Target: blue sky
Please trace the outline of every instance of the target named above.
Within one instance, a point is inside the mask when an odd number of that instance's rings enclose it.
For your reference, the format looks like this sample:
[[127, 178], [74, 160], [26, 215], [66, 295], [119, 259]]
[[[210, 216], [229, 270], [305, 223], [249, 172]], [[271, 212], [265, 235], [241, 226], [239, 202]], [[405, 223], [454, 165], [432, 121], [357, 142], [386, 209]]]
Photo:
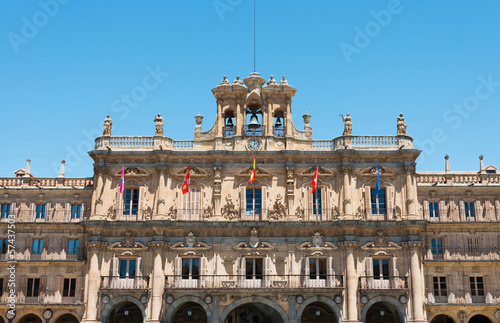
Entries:
[[[161, 113], [165, 118], [165, 134], [177, 140], [191, 140], [195, 124], [194, 116], [199, 112], [204, 116], [203, 129], [208, 130], [214, 122], [216, 105], [211, 89], [219, 83], [225, 74], [231, 82], [238, 74], [243, 78], [253, 71], [253, 0], [168, 1], [100, 1], [58, 0], [20, 1], [8, 0], [0, 2], [0, 137], [0, 176], [12, 176], [14, 170], [25, 166], [27, 157], [32, 160], [31, 169], [36, 176], [57, 176], [61, 158], [66, 160], [66, 176], [92, 176], [92, 160], [87, 154], [95, 136], [102, 133], [102, 122], [107, 113], [113, 120], [113, 135], [154, 135], [154, 115]], [[483, 153], [486, 164], [500, 165], [500, 152], [498, 148], [500, 111], [500, 24], [498, 18], [500, 2], [496, 1], [382, 1], [257, 1], [257, 71], [265, 78], [286, 76], [290, 84], [298, 89], [292, 103], [293, 120], [297, 128], [303, 129], [302, 115], [307, 111], [312, 114], [313, 139], [330, 139], [342, 134], [343, 124], [339, 114], [350, 112], [353, 119], [353, 133], [360, 135], [392, 135], [396, 133], [396, 116], [404, 112], [410, 135], [415, 139], [415, 146], [423, 151], [417, 162], [417, 170], [444, 170], [444, 154], [450, 154], [451, 170], [478, 170], [478, 156]], [[137, 91], [146, 76], [151, 75], [146, 92]], [[136, 99], [127, 104], [123, 99], [133, 94]]]

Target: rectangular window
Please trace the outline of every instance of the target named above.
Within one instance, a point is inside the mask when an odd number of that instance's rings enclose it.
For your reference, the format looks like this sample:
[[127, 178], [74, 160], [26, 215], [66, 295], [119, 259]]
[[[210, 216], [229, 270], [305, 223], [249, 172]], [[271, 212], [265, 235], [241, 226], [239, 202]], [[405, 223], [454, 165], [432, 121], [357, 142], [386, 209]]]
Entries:
[[182, 279], [199, 279], [200, 262], [200, 258], [182, 258]]
[[8, 249], [8, 239], [0, 239], [0, 244], [1, 254], [6, 254]]
[[439, 297], [446, 297], [447, 295], [446, 277], [433, 277], [433, 291], [434, 296]]
[[313, 214], [322, 214], [322, 200], [321, 189], [318, 188], [312, 195], [312, 200], [313, 198], [312, 204], [313, 210]]
[[467, 238], [467, 249], [469, 253], [479, 253], [480, 244], [479, 243], [479, 237], [474, 237], [470, 238]]
[[432, 254], [436, 255], [438, 254], [442, 254], [442, 238], [432, 238], [431, 241], [431, 248]]
[[475, 216], [474, 206], [474, 202], [464, 202], [465, 212], [465, 217], [468, 218], [474, 218]]
[[76, 286], [76, 278], [65, 278], [64, 280], [63, 293], [63, 297], [73, 297], [75, 296]]
[[37, 204], [36, 207], [36, 218], [39, 219], [43, 219], [45, 218], [45, 214], [46, 206], [45, 204]]
[[182, 214], [185, 215], [200, 215], [201, 213], [201, 189], [198, 187], [192, 187], [191, 185], [189, 193], [185, 194], [182, 195]]
[[0, 209], [0, 217], [3, 218], [7, 218], [9, 216], [10, 212], [11, 205], [9, 204], [1, 204]]
[[79, 239], [68, 239], [68, 246], [67, 251], [68, 255], [76, 255], [78, 254], [79, 244]]
[[246, 279], [262, 279], [263, 275], [263, 258], [246, 258], [245, 261]]
[[26, 297], [38, 297], [39, 295], [40, 279], [38, 278], [28, 278], [27, 283]]
[[310, 279], [326, 279], [326, 273], [327, 275], [326, 266], [326, 258], [309, 258], [309, 273]]
[[373, 267], [374, 279], [389, 279], [389, 259], [373, 259]]
[[471, 296], [484, 296], [484, 290], [483, 277], [470, 277], [470, 282]]
[[437, 218], [439, 217], [439, 213], [438, 202], [431, 202], [429, 203], [429, 207], [430, 217], [433, 218]]
[[139, 189], [127, 189], [125, 190], [124, 199], [124, 207], [123, 214], [126, 215], [138, 215], [139, 203]]
[[31, 253], [34, 254], [41, 254], [43, 250], [43, 239], [32, 239], [32, 244]]
[[386, 204], [385, 189], [380, 189], [378, 193], [376, 193], [376, 188], [371, 188], [371, 202], [372, 214], [385, 214], [386, 212]]
[[71, 219], [80, 219], [81, 217], [81, 204], [72, 204], [71, 207]]
[[120, 259], [119, 272], [120, 278], [124, 278], [135, 277], [136, 269], [136, 259]]
[[261, 214], [262, 212], [262, 190], [259, 188], [248, 188], [246, 191], [246, 214]]

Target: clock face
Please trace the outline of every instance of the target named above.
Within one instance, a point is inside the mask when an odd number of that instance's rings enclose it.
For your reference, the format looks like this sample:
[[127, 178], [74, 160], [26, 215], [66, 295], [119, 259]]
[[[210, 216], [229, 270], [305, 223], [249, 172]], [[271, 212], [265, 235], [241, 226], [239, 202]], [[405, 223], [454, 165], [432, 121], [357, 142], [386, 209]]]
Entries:
[[252, 150], [258, 150], [260, 148], [261, 144], [260, 140], [255, 138], [253, 138], [248, 141], [248, 147]]

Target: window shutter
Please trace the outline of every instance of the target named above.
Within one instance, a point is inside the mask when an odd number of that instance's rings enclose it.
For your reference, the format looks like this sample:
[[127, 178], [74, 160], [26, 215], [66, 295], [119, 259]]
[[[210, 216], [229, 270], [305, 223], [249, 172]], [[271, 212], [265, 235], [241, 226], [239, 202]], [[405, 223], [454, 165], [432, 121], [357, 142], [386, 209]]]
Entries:
[[328, 283], [328, 287], [335, 287], [334, 267], [333, 264], [333, 258], [332, 256], [328, 256], [327, 259], [327, 269]]
[[200, 279], [199, 277], [201, 287], [205, 287], [206, 282], [207, 270], [207, 258], [204, 256], [203, 255], [200, 259]]
[[365, 193], [365, 207], [367, 218], [369, 215], [370, 217], [372, 213], [371, 204], [371, 195], [370, 186], [366, 186], [364, 187]]
[[77, 277], [76, 279], [76, 283], [75, 298], [76, 302], [81, 303], [82, 301], [83, 280], [83, 278], [81, 277]]
[[46, 290], [47, 286], [47, 276], [42, 276], [40, 279], [40, 284], [39, 289], [40, 293], [38, 294], [46, 296], [47, 292]]
[[373, 277], [373, 261], [372, 257], [366, 257], [366, 275], [370, 277]]
[[304, 267], [303, 272], [306, 279], [310, 278], [309, 277], [310, 272], [309, 263], [309, 257], [305, 257], [303, 258], [304, 260]]
[[119, 275], [119, 258], [115, 256], [112, 259], [112, 269], [111, 267], [112, 272], [112, 276], [114, 277], [118, 277]]
[[143, 276], [142, 269], [142, 257], [137, 257], [136, 260], [136, 276]]
[[13, 203], [11, 204], [10, 215], [14, 215], [16, 214], [15, 210], [16, 212], [16, 203]]
[[433, 293], [433, 277], [429, 275], [426, 275], [425, 278], [426, 286], [425, 286], [427, 297], [427, 302], [430, 303], [435, 303], [435, 299]]
[[397, 264], [397, 257], [393, 256], [395, 257], [391, 257], [389, 261], [389, 275], [392, 276], [392, 280], [391, 287], [394, 288], [398, 288], [400, 287], [400, 283], [398, 275]]
[[386, 189], [385, 194], [386, 192], [386, 209], [387, 219], [393, 219], [393, 208], [394, 210], [393, 202], [394, 198], [393, 197], [394, 188], [391, 186], [387, 186]]
[[25, 300], [27, 288], [27, 281], [28, 277], [24, 276], [21, 276], [19, 279], [19, 288], [18, 292], [20, 297], [20, 302], [24, 302]]
[[327, 210], [328, 189], [325, 187], [323, 188], [321, 188], [321, 218], [324, 221], [331, 220], [326, 216], [328, 216], [329, 210]]
[[265, 274], [264, 279], [265, 287], [270, 287], [271, 283], [271, 262], [271, 258], [268, 256], [267, 255], [264, 259], [264, 276]]
[[239, 280], [238, 285], [241, 287], [246, 286], [244, 285], [246, 270], [246, 259], [243, 255], [240, 259], [240, 265], [238, 271]]
[[439, 216], [440, 220], [438, 221], [441, 221], [441, 219], [446, 219], [446, 206], [445, 201], [439, 201]]
[[85, 209], [85, 203], [82, 203], [81, 206], [81, 211], [79, 217], [80, 215], [80, 219], [84, 219]]
[[474, 204], [474, 209], [476, 220], [477, 221], [481, 220], [483, 217], [482, 209], [483, 209], [481, 201], [477, 200], [478, 201], [474, 201], [473, 206]]
[[460, 220], [463, 221], [465, 221], [465, 209], [464, 202], [465, 201], [461, 200], [460, 199], [459, 204]]
[[[116, 219], [122, 218], [123, 214], [123, 204], [124, 192], [123, 194], [119, 192], [119, 187], [117, 187], [116, 197], [115, 199], [115, 203], [114, 207], [116, 208]], [[107, 212], [107, 210], [104, 210], [104, 212]]]
[[61, 251], [65, 251], [66, 255], [66, 260], [69, 254], [68, 245], [68, 238], [62, 238], [61, 241]]
[[59, 276], [56, 276], [56, 289], [54, 294], [56, 298], [56, 302], [62, 302], [63, 288], [64, 278], [65, 277], [57, 275]]
[[29, 251], [27, 253], [27, 257], [24, 259], [30, 259], [30, 257], [32, 250], [33, 242], [33, 238], [28, 238], [26, 241], [26, 245], [27, 243], [25, 250]]
[[500, 218], [500, 200], [495, 200], [495, 209], [496, 219], [499, 220]]
[[145, 186], [141, 186], [139, 189], [139, 204], [138, 219], [143, 220], [143, 215], [144, 217], [143, 210], [146, 206], [146, 188]]
[[240, 215], [242, 219], [246, 213], [246, 188], [247, 187], [244, 186], [240, 187], [240, 203]]
[[71, 221], [71, 204], [69, 203], [65, 203], [64, 216], [64, 221], [67, 222]]
[[186, 215], [190, 214], [189, 210], [190, 208], [189, 203], [189, 199], [191, 192], [185, 194], [179, 193], [182, 194], [181, 197], [181, 206], [180, 215], [184, 218], [182, 219], [187, 220]]
[[34, 222], [36, 217], [35, 203], [31, 203], [30, 205], [29, 216], [29, 220], [30, 222]]
[[423, 203], [423, 218], [427, 220], [431, 219], [430, 218], [430, 211], [429, 204], [430, 202], [428, 200], [424, 200]]
[[174, 271], [175, 281], [176, 286], [179, 286], [181, 280], [182, 268], [182, 258], [178, 256], [175, 259], [174, 267]]
[[262, 220], [267, 220], [267, 213], [268, 215], [267, 206], [267, 186], [262, 186], [261, 189], [261, 206], [262, 210], [261, 214]]
[[[51, 203], [47, 203], [46, 205], [45, 216], [45, 221], [50, 221], [51, 219], [50, 220], [51, 214]], [[52, 219], [53, 221], [53, 218]]]

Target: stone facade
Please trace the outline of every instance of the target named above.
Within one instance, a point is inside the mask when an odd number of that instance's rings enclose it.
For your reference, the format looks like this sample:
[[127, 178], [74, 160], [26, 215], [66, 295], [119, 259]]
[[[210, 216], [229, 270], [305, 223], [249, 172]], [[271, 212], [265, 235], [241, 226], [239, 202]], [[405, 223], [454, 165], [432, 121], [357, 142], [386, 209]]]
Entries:
[[[201, 115], [195, 116], [194, 141], [176, 141], [168, 137], [161, 114], [156, 115], [153, 137], [112, 137], [110, 116], [105, 119], [104, 130], [89, 153], [94, 161], [94, 175], [90, 178], [65, 178], [63, 161], [59, 178], [32, 177], [29, 168], [10, 178], [0, 178], [1, 227], [2, 244], [0, 322], [9, 322], [9, 268], [15, 267], [16, 322], [387, 322], [497, 322], [500, 318], [500, 239], [500, 176], [492, 165], [484, 166], [481, 156], [479, 172], [451, 172], [447, 157], [445, 172], [417, 172], [415, 161], [421, 151], [414, 149], [402, 114], [396, 118], [396, 136], [353, 136], [353, 118], [346, 113], [344, 134], [331, 140], [312, 140], [311, 116], [305, 113], [303, 131], [292, 123], [291, 100], [296, 91], [284, 77], [278, 82], [272, 76], [267, 82], [257, 72], [230, 82], [226, 77], [212, 90], [218, 104], [214, 126], [203, 132]], [[190, 193], [182, 194], [182, 185], [190, 164]], [[256, 159], [256, 181], [249, 183], [254, 155]], [[318, 187], [314, 194], [311, 181], [318, 168]], [[125, 191], [120, 193], [123, 166]], [[10, 238], [9, 226], [15, 230], [15, 239]]]

